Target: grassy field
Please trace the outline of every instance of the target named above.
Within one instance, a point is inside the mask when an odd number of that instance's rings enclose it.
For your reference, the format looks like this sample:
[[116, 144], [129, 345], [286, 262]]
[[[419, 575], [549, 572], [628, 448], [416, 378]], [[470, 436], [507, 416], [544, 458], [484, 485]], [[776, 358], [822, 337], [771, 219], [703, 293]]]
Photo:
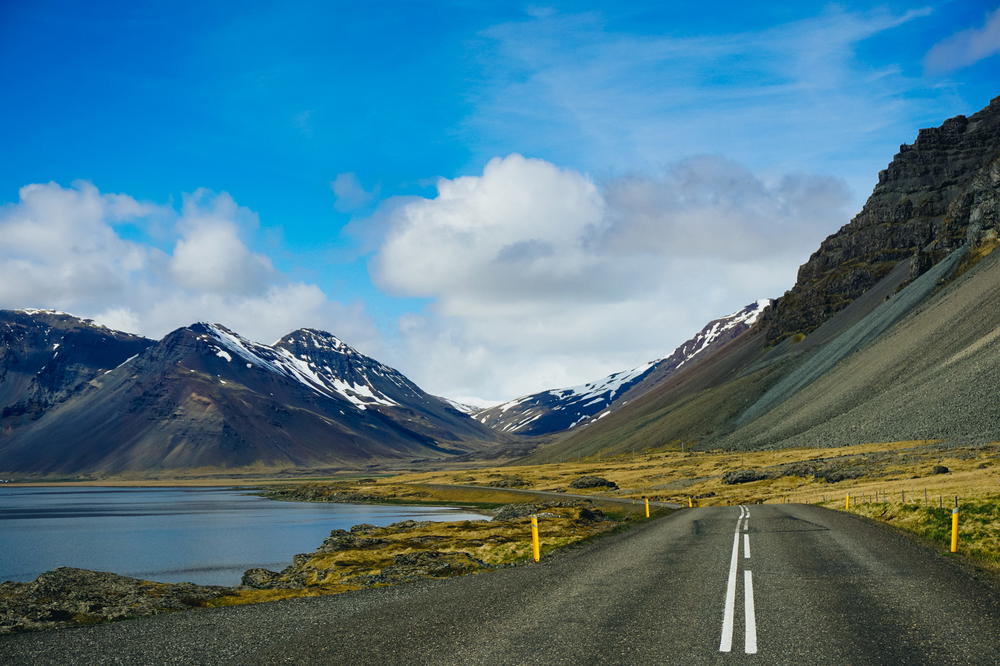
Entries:
[[[958, 496], [969, 499], [992, 495], [1000, 490], [1000, 444], [956, 446], [933, 441], [917, 441], [870, 444], [839, 448], [802, 448], [749, 452], [696, 452], [662, 451], [610, 458], [546, 464], [404, 474], [378, 479], [364, 486], [366, 492], [433, 502], [437, 493], [426, 484], [463, 484], [483, 486], [499, 483], [522, 482], [517, 488], [628, 498], [647, 496], [656, 500], [686, 504], [688, 497], [697, 498], [702, 506], [768, 502], [824, 503], [832, 507], [847, 494], [874, 494], [876, 490], [894, 497], [921, 495], [926, 491], [929, 499]], [[585, 475], [598, 475], [617, 483], [619, 491], [570, 489], [571, 481]], [[725, 483], [723, 474], [742, 470], [756, 471], [762, 478], [746, 483]], [[934, 466], [947, 466], [948, 473], [935, 474]], [[451, 493], [448, 499], [461, 502], [462, 492]]]
[[[590, 494], [594, 497], [642, 498], [686, 504], [690, 498], [698, 506], [789, 502], [818, 504], [842, 510], [846, 494], [852, 496], [852, 511], [897, 527], [945, 551], [950, 538], [950, 509], [956, 502], [961, 506], [960, 552], [978, 565], [1000, 573], [1000, 442], [980, 445], [953, 445], [936, 441], [912, 441], [861, 445], [834, 449], [799, 448], [740, 453], [661, 451], [615, 458], [547, 464], [405, 474], [368, 481], [363, 491], [397, 501], [418, 502], [480, 503], [492, 501], [517, 501], [514, 494], [499, 488], [447, 488], [437, 484], [488, 486], [515, 484], [518, 489]], [[619, 490], [570, 488], [570, 482], [584, 475], [597, 475], [618, 483]], [[726, 474], [743, 471], [752, 481], [727, 484]]]

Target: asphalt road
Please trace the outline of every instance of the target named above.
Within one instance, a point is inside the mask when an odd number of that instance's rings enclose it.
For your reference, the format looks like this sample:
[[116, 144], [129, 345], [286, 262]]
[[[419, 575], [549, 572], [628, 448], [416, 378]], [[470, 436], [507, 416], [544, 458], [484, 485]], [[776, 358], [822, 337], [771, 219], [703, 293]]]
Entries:
[[554, 556], [540, 563], [460, 578], [268, 604], [178, 613], [76, 629], [0, 637], [0, 664], [211, 663], [442, 664], [733, 664], [1000, 664], [1000, 589], [898, 534], [844, 513], [803, 505], [764, 505], [684, 510]]

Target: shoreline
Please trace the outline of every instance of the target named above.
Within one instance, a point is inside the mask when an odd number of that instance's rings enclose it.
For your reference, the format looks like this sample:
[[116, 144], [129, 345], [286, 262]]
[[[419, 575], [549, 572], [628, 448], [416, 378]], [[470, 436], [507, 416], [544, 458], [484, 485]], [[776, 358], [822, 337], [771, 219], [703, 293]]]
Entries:
[[[292, 556], [290, 564], [280, 572], [256, 567], [245, 570], [239, 586], [220, 586], [170, 583], [63, 566], [40, 574], [35, 580], [26, 583], [0, 582], [0, 634], [53, 629], [188, 609], [268, 602], [295, 597], [328, 595], [428, 579], [440, 579], [477, 573], [530, 562], [530, 516], [537, 515], [542, 526], [541, 550], [544, 556], [591, 538], [623, 529], [634, 522], [634, 516], [608, 515], [587, 502], [578, 500], [532, 504], [509, 504], [487, 514], [485, 507], [462, 507], [466, 512], [482, 514], [482, 518], [441, 521], [405, 519], [382, 527], [362, 522], [348, 529], [334, 529], [314, 551]], [[460, 507], [398, 501], [384, 505], [452, 509]], [[286, 502], [310, 500], [283, 498]]]

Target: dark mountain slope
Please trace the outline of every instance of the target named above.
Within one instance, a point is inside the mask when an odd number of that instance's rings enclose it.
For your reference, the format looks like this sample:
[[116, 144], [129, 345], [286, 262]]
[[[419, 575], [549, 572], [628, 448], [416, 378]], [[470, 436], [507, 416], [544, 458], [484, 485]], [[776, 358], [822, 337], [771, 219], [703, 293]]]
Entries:
[[[797, 444], [836, 445], [860, 442], [947, 438], [968, 441], [995, 441], [1000, 439], [1000, 405], [995, 392], [1000, 383], [1000, 252], [994, 252], [971, 270], [959, 276], [864, 349], [848, 357], [826, 373], [723, 441], [725, 445], [744, 447], [788, 446]], [[872, 317], [892, 315], [892, 301]]]
[[[317, 466], [362, 467], [387, 461], [420, 458], [447, 458], [478, 449], [475, 437], [490, 438], [491, 432], [451, 407], [441, 407], [441, 419], [436, 417], [433, 400], [397, 373], [340, 343], [340, 350], [311, 347], [312, 361], [296, 357], [287, 347], [301, 351], [298, 340], [337, 340], [318, 332], [297, 332], [285, 338], [283, 347], [270, 347], [251, 342], [218, 325], [197, 324], [178, 330], [115, 369], [92, 380], [83, 391], [0, 443], [0, 470], [10, 473], [57, 474], [136, 472], [167, 469]], [[399, 384], [400, 392], [381, 392], [364, 379], [364, 369], [376, 370]], [[334, 366], [345, 372], [347, 380], [334, 375]], [[404, 400], [407, 396], [417, 399], [412, 408]]]
[[92, 321], [56, 311], [30, 310], [7, 311], [0, 311], [0, 432], [7, 432], [44, 414], [48, 409], [72, 396], [90, 381], [154, 344], [152, 340], [115, 331], [96, 324]]
[[[985, 342], [969, 354], [969, 364], [951, 363], [945, 375], [956, 390], [928, 375], [911, 374], [922, 364], [906, 354], [892, 354], [886, 340], [910, 340], [910, 351], [928, 362], [945, 363], [934, 349], [952, 349], [933, 333], [934, 320], [915, 319], [932, 310], [942, 317], [947, 310], [938, 304], [947, 292], [969, 307], [947, 315], [970, 319], [954, 325], [957, 340], [984, 339], [997, 324], [985, 313], [976, 313], [977, 301], [984, 311], [992, 308], [992, 300], [969, 280], [991, 271], [992, 257], [965, 273], [973, 258], [985, 256], [997, 245], [1000, 207], [1000, 97], [973, 117], [948, 120], [939, 130], [923, 130], [915, 146], [905, 146], [882, 176], [861, 215], [825, 241], [800, 272], [798, 284], [765, 313], [758, 325], [735, 342], [601, 421], [577, 430], [537, 453], [534, 459], [561, 459], [585, 453], [617, 453], [684, 440], [701, 446], [754, 447], [810, 443], [808, 436], [828, 444], [848, 444], [880, 439], [906, 439], [920, 432], [925, 437], [988, 438], [996, 423], [992, 406], [972, 396], [976, 382], [988, 380], [994, 360]], [[936, 419], [935, 390], [952, 410]], [[871, 355], [876, 348], [893, 363], [875, 363]], [[881, 374], [861, 373], [858, 358]], [[833, 390], [836, 381], [851, 389], [847, 395]], [[882, 410], [895, 416], [880, 423], [877, 416]], [[853, 377], [865, 377], [872, 385], [866, 387]], [[956, 394], [966, 396], [961, 405], [954, 402]], [[890, 381], [899, 381], [900, 387], [886, 388]], [[844, 367], [855, 368], [855, 375], [845, 374]], [[940, 322], [943, 333], [950, 325]]]
[[765, 342], [758, 329], [743, 333], [726, 347], [704, 357], [700, 362], [675, 373], [649, 392], [601, 420], [570, 431], [554, 442], [539, 449], [524, 461], [531, 463], [565, 460], [585, 455], [610, 455], [678, 444], [682, 442], [693, 444], [703, 442], [717, 432], [726, 431], [734, 420], [780, 376], [786, 365], [779, 360], [748, 370], [767, 352]]

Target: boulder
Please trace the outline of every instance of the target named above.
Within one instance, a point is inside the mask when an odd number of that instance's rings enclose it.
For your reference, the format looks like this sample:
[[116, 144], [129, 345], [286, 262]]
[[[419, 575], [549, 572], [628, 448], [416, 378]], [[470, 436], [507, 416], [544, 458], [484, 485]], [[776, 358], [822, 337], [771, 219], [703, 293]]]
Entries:
[[765, 472], [749, 469], [741, 470], [727, 472], [722, 475], [722, 483], [732, 485], [746, 483], [765, 479], [769, 477]]
[[571, 488], [579, 489], [604, 487], [612, 489], [617, 489], [618, 487], [617, 483], [598, 476], [583, 476], [578, 478], [569, 484]]
[[524, 479], [518, 476], [506, 476], [490, 481], [485, 484], [490, 487], [501, 488], [514, 488], [523, 487], [529, 485]]
[[54, 628], [145, 615], [200, 606], [211, 600], [234, 592], [233, 588], [218, 586], [201, 586], [190, 583], [160, 583], [107, 573], [67, 567], [62, 567], [39, 575], [33, 582], [25, 583], [6, 582], [0, 585], [0, 634], [28, 630]]
[[441, 578], [465, 574], [487, 567], [485, 563], [466, 552], [421, 551], [395, 555], [393, 563], [374, 575], [356, 577], [353, 582], [365, 585], [389, 584], [412, 581], [427, 578]]
[[544, 509], [545, 505], [530, 503], [513, 503], [501, 507], [494, 512], [493, 521], [499, 521], [514, 520], [530, 516], [536, 514]]
[[356, 549], [376, 549], [390, 542], [386, 539], [357, 536], [366, 533], [362, 531], [354, 532], [352, 527], [352, 533], [342, 529], [333, 530], [316, 552], [320, 553], [339, 552], [337, 551]]

